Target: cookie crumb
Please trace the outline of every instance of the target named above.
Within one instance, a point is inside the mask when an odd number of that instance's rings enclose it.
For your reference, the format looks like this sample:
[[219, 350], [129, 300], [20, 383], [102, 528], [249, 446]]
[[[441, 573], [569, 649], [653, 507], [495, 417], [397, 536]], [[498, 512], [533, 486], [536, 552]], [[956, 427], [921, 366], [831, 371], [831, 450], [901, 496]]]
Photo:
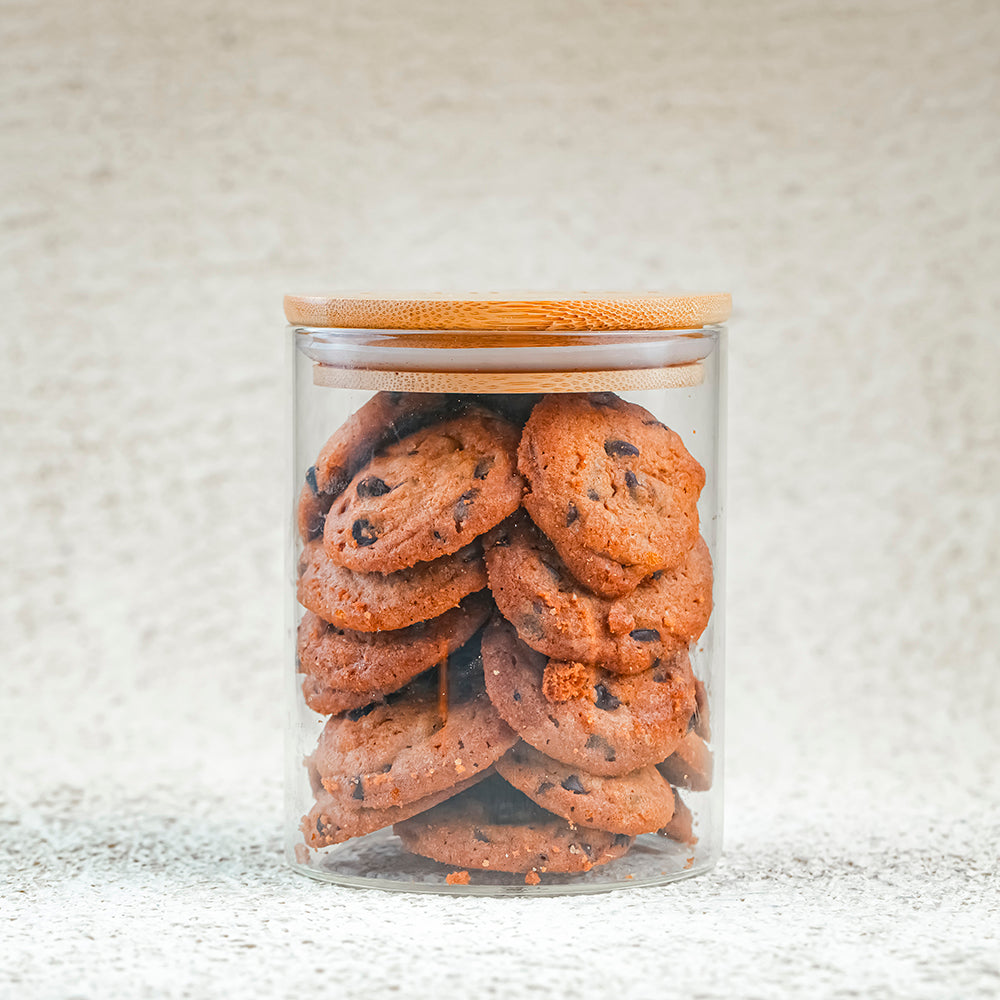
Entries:
[[545, 697], [549, 702], [555, 703], [567, 701], [574, 698], [584, 698], [590, 695], [589, 684], [591, 669], [582, 663], [550, 661], [544, 669], [542, 690]]
[[448, 885], [466, 885], [470, 883], [470, 874], [466, 869], [448, 874], [445, 880]]
[[541, 878], [535, 870], [527, 872], [524, 880], [527, 885], [536, 885], [540, 884]]

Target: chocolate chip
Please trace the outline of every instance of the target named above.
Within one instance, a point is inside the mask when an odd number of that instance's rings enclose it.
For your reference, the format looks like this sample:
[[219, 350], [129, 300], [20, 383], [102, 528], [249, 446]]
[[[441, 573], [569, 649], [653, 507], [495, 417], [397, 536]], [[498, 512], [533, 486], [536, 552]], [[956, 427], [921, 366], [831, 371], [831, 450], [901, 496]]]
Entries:
[[585, 745], [586, 749], [597, 750], [602, 750], [607, 761], [612, 763], [616, 758], [616, 750], [602, 737], [595, 734], [588, 737]]
[[614, 846], [623, 846], [629, 843], [631, 838], [627, 835], [619, 833], [615, 835], [614, 842]]
[[630, 632], [630, 636], [637, 642], [651, 642], [660, 640], [661, 637], [659, 631], [652, 629], [635, 629]]
[[316, 477], [316, 466], [311, 466], [308, 470], [305, 477], [306, 481], [314, 495], [319, 493]]
[[352, 710], [347, 713], [347, 717], [352, 721], [358, 721], [373, 711], [376, 707], [376, 703], [373, 702], [363, 706]]
[[657, 683], [664, 683], [668, 680], [668, 676], [664, 671], [660, 670], [655, 670], [652, 675], [652, 680]]
[[595, 685], [596, 699], [595, 705], [599, 709], [606, 711], [612, 711], [618, 708], [621, 704], [620, 699], [610, 693], [604, 684], [599, 684]]
[[486, 478], [495, 461], [494, 457], [491, 456], [480, 459], [476, 464], [473, 475], [476, 480], [481, 480]]
[[390, 772], [392, 768], [392, 763], [388, 763], [381, 769], [381, 773], [385, 774]]
[[516, 702], [521, 702], [522, 698], [521, 694], [515, 690], [513, 693], [513, 700]]
[[459, 525], [467, 519], [472, 503], [479, 494], [481, 490], [474, 488], [463, 493], [456, 502], [453, 511], [453, 515], [456, 525]]
[[588, 794], [580, 781], [578, 776], [574, 774], [566, 778], [561, 784], [564, 789], [572, 792], [575, 794]]
[[549, 713], [548, 718], [555, 728], [559, 728], [559, 720]]
[[444, 540], [443, 536], [439, 532], [435, 530], [433, 533], [433, 537], [438, 541], [442, 541]]
[[356, 489], [358, 497], [362, 498], [366, 498], [382, 496], [389, 493], [392, 489], [381, 478], [374, 476], [364, 478], [358, 483]]
[[652, 580], [657, 581], [661, 579], [663, 575], [664, 571], [662, 570], [657, 570], [651, 576]]
[[543, 781], [536, 790], [536, 794], [540, 795], [543, 794], [549, 790], [554, 787], [553, 782]]
[[630, 492], [634, 496], [639, 484], [638, 480], [634, 473], [630, 470], [626, 470], [625, 475], [625, 482]]
[[589, 857], [592, 855], [592, 845], [586, 842], [584, 842], [579, 845], [585, 854]]
[[574, 504], [570, 503], [567, 508], [566, 521], [566, 526], [568, 527], [577, 520], [579, 516], [579, 512], [577, 508]]
[[352, 797], [357, 800], [364, 800], [364, 792], [361, 778], [359, 777], [352, 780], [350, 783], [353, 787]]
[[323, 835], [323, 825], [322, 818], [318, 817], [316, 821], [316, 830], [318, 834]]
[[491, 843], [490, 839], [478, 828], [474, 828], [474, 837], [477, 841], [488, 844]]
[[371, 545], [377, 540], [378, 534], [374, 526], [366, 519], [357, 519], [352, 526], [352, 536], [359, 547], [365, 547]]
[[607, 454], [612, 457], [638, 456], [640, 453], [638, 448], [629, 442], [621, 440], [610, 440], [605, 442], [604, 449]]
[[600, 500], [599, 494], [594, 489], [590, 489], [586, 492], [589, 499], [596, 502]]

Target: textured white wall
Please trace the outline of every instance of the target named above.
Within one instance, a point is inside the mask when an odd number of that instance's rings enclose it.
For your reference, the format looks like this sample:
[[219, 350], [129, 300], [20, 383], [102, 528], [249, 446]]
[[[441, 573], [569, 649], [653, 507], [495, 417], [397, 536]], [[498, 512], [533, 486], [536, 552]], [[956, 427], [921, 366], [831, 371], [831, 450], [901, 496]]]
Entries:
[[[5, 6], [1, 23], [0, 185], [0, 421], [0, 610], [4, 624], [0, 772], [21, 824], [14, 848], [26, 871], [60, 845], [115, 838], [117, 802], [149, 816], [224, 815], [269, 865], [278, 815], [283, 425], [281, 293], [330, 287], [699, 287], [733, 291], [730, 415], [729, 798], [731, 864], [793, 866], [843, 830], [835, 856], [886, 849], [943, 821], [942, 842], [989, 866], [998, 817], [998, 740], [1000, 377], [1000, 8], [993, 0], [717, 3], [590, 0], [311, 4], [302, 0], [140, 4], [43, 0]], [[149, 838], [160, 820], [133, 820]]]

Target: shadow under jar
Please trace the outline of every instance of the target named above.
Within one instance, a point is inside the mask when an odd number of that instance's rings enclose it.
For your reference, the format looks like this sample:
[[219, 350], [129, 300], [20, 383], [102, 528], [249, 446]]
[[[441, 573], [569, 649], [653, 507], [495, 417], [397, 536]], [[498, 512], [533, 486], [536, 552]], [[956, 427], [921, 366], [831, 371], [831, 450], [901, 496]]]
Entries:
[[285, 297], [292, 390], [288, 649], [287, 856], [294, 868], [318, 880], [387, 889], [472, 894], [569, 894], [667, 882], [710, 870], [720, 854], [722, 819], [725, 321], [731, 308], [728, 294], [622, 294]]

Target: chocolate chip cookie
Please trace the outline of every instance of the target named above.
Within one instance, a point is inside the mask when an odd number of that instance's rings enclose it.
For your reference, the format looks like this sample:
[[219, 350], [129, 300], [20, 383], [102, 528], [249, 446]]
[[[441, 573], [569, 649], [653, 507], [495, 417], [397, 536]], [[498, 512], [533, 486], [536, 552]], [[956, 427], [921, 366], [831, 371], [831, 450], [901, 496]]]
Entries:
[[393, 573], [357, 573], [333, 563], [318, 540], [306, 544], [299, 561], [298, 601], [306, 608], [336, 627], [364, 632], [401, 629], [442, 615], [470, 594], [484, 589], [487, 585], [486, 571], [478, 542], [442, 558]]
[[622, 776], [603, 778], [545, 756], [525, 742], [518, 742], [496, 765], [497, 773], [543, 808], [579, 826], [635, 836], [656, 831], [668, 824], [673, 814], [674, 800], [670, 785], [654, 766], [648, 765]]
[[460, 416], [426, 427], [383, 449], [357, 473], [326, 515], [323, 542], [332, 562], [359, 572], [393, 573], [454, 552], [510, 515], [520, 505], [523, 484], [516, 467], [517, 426], [479, 407], [468, 407]]
[[685, 649], [653, 669], [634, 675], [615, 674], [594, 666], [549, 660], [520, 641], [510, 623], [496, 617], [483, 632], [482, 649], [487, 692], [502, 717], [527, 742], [549, 756], [600, 776], [617, 776], [665, 759], [685, 735], [696, 706], [694, 680]]
[[393, 825], [427, 810], [481, 781], [493, 771], [489, 769], [444, 790], [403, 805], [378, 809], [365, 807], [355, 799], [332, 794], [321, 787], [316, 793], [316, 803], [303, 819], [300, 827], [309, 846], [319, 848], [343, 842]]
[[523, 502], [535, 522], [552, 541], [575, 578], [598, 594], [611, 597], [626, 595], [651, 573], [678, 565], [697, 540], [699, 527], [697, 501], [705, 481], [704, 469], [689, 454], [679, 436], [642, 407], [609, 393], [547, 395], [536, 405], [526, 425], [519, 448], [519, 468], [530, 485]]
[[304, 542], [321, 536], [326, 515], [334, 499], [341, 494], [359, 468], [369, 461], [376, 450], [389, 442], [398, 440], [445, 413], [454, 405], [453, 398], [443, 394], [392, 392], [379, 392], [360, 408], [331, 436], [306, 474], [297, 509], [297, 522], [300, 535]]
[[327, 623], [311, 612], [306, 612], [299, 625], [297, 647], [300, 671], [329, 687], [352, 692], [392, 692], [459, 649], [486, 623], [493, 606], [487, 591], [466, 597], [459, 606], [436, 618], [401, 629], [371, 633], [341, 629]]
[[407, 850], [449, 865], [471, 870], [514, 872], [585, 872], [598, 865], [607, 863], [626, 854], [634, 839], [627, 835], [574, 827], [562, 819], [544, 810], [526, 796], [494, 775], [473, 788], [414, 818], [396, 824], [393, 828]]
[[484, 542], [490, 587], [500, 611], [516, 628], [521, 639], [533, 648], [555, 658], [597, 664], [617, 673], [639, 673], [674, 654], [702, 634], [712, 611], [712, 562], [706, 543], [700, 537], [675, 568], [656, 571], [629, 594], [616, 599], [597, 596], [579, 585], [549, 541], [522, 512], [489, 533]]
[[407, 803], [452, 786], [478, 772], [486, 771], [517, 740], [483, 691], [481, 660], [477, 659], [447, 671], [447, 699], [441, 699], [435, 676], [424, 675], [381, 702], [329, 720], [321, 735], [313, 759], [324, 786], [334, 794], [354, 798], [368, 808], [383, 808]]

